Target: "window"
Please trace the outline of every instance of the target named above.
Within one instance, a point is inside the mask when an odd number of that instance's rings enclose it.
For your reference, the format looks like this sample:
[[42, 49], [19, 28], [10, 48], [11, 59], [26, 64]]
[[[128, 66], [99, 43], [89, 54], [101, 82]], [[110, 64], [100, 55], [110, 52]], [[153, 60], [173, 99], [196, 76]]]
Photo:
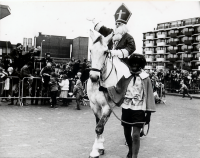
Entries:
[[7, 53], [6, 50], [6, 48], [3, 48], [2, 51], [2, 53]]

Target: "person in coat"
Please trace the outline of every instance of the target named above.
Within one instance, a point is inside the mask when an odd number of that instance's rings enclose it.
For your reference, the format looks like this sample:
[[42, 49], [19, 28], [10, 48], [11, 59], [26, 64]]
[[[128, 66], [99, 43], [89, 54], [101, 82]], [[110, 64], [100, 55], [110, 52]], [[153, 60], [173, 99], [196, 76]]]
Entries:
[[[28, 93], [29, 89], [29, 81], [33, 79], [33, 77], [30, 72], [30, 68], [32, 64], [33, 63], [29, 62], [23, 66], [20, 71], [20, 77], [22, 81], [23, 85], [22, 83], [23, 88], [22, 86], [23, 93], [23, 97], [26, 97]], [[23, 105], [25, 106], [29, 104], [26, 104], [26, 98], [23, 98]], [[28, 77], [30, 78], [27, 78]]]
[[67, 100], [69, 88], [69, 82], [68, 78], [66, 74], [64, 74], [62, 78], [62, 80], [63, 81], [59, 82], [59, 87], [60, 85], [61, 91], [60, 98], [62, 98], [63, 104], [63, 106], [67, 105]]
[[81, 110], [80, 107], [81, 102], [82, 104], [83, 95], [84, 97], [84, 92], [82, 91], [84, 91], [81, 81], [78, 79], [76, 82], [76, 84], [73, 90], [73, 95], [76, 97], [77, 107], [76, 109], [79, 110]]
[[53, 108], [57, 108], [57, 100], [58, 88], [59, 88], [57, 75], [54, 71], [53, 73], [52, 71], [49, 83], [50, 87], [50, 95], [52, 102], [50, 107]]
[[[18, 97], [19, 93], [19, 85], [20, 81], [19, 77], [19, 73], [14, 70], [13, 67], [9, 67], [8, 70], [8, 78], [10, 78], [10, 86], [11, 84], [10, 88], [10, 92], [9, 93], [11, 97]], [[11, 98], [11, 103], [7, 104], [9, 105], [13, 105], [14, 103], [14, 98]]]
[[[102, 86], [100, 90], [108, 93], [110, 97], [117, 105], [122, 107], [122, 113], [121, 120], [130, 123], [135, 123], [131, 125], [123, 122], [121, 124], [124, 130], [124, 134], [129, 150], [126, 158], [137, 158], [139, 152], [140, 144], [140, 132], [144, 124], [149, 124], [152, 113], [156, 111], [152, 85], [149, 75], [142, 69], [145, 67], [146, 61], [145, 57], [141, 54], [133, 53], [128, 59], [127, 61], [131, 74], [128, 78], [122, 77], [117, 84], [116, 87], [112, 86], [107, 88], [103, 87]], [[119, 101], [119, 96], [122, 96], [120, 100]], [[121, 94], [125, 94], [124, 96]]]

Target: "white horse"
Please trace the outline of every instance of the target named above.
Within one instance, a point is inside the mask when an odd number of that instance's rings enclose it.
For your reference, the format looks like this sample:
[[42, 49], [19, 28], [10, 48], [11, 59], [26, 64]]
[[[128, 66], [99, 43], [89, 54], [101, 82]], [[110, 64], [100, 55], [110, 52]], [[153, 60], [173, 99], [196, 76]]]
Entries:
[[[108, 53], [106, 52], [108, 49], [107, 45], [111, 39], [112, 38], [112, 34], [111, 34], [106, 37], [100, 36], [96, 38], [92, 30], [90, 30], [90, 36], [93, 42], [93, 44], [90, 50], [92, 63], [89, 77], [87, 85], [87, 92], [90, 102], [90, 106], [93, 111], [96, 118], [96, 128], [95, 130], [97, 135], [91, 152], [89, 158], [98, 158], [99, 156], [104, 154], [104, 138], [103, 136], [104, 126], [109, 118], [112, 111], [111, 110], [106, 100], [105, 95], [102, 91], [99, 91], [99, 89], [100, 85], [104, 87], [116, 86], [117, 82], [118, 82], [117, 75], [115, 70], [115, 66], [113, 65], [112, 58], [108, 58]], [[113, 103], [112, 107], [115, 106]]]

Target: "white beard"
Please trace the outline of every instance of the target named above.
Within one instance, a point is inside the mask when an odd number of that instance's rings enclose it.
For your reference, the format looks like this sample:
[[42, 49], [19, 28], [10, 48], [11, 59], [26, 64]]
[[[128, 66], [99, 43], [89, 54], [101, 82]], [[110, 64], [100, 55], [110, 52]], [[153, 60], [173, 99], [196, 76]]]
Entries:
[[112, 37], [113, 43], [120, 41], [123, 35], [128, 32], [127, 26], [124, 24], [115, 29], [114, 34], [116, 34]]
[[121, 40], [122, 36], [121, 34], [115, 34], [112, 38], [113, 42]]

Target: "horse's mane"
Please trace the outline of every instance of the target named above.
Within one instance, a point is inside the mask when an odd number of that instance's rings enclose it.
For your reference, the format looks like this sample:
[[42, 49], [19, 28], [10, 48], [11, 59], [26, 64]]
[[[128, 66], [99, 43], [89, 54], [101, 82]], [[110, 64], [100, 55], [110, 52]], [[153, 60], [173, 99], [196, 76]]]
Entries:
[[99, 43], [103, 44], [102, 40], [102, 36], [100, 36], [92, 43], [94, 44], [98, 42], [101, 42]]

